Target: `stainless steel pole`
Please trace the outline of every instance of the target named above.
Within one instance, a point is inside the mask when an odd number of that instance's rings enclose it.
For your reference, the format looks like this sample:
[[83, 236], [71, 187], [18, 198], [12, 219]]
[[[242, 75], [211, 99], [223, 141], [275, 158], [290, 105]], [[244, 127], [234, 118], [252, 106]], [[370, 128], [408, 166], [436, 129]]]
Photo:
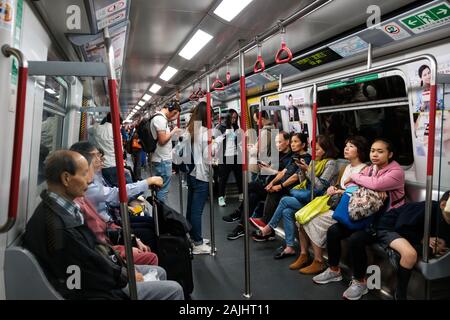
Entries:
[[110, 98], [111, 112], [111, 117], [113, 129], [113, 135], [115, 155], [117, 173], [119, 190], [120, 212], [121, 214], [127, 267], [129, 287], [129, 295], [132, 300], [137, 300], [137, 293], [135, 273], [132, 250], [131, 240], [130, 223], [128, 213], [128, 198], [125, 183], [125, 176], [123, 158], [122, 140], [120, 133], [120, 115], [117, 92], [117, 84], [114, 66], [114, 52], [111, 39], [109, 33], [108, 26], [104, 30], [104, 39], [107, 57], [106, 57], [108, 68], [108, 89]]
[[245, 57], [244, 52], [242, 49], [239, 53], [240, 83], [240, 95], [241, 117], [242, 147], [242, 167], [243, 197], [244, 220], [245, 234], [244, 248], [245, 260], [245, 287], [244, 298], [249, 299], [251, 298], [250, 259], [249, 236], [249, 213], [248, 190], [248, 167], [247, 144], [247, 106], [246, 95], [245, 72]]
[[[211, 104], [210, 81], [210, 77], [209, 72], [206, 76], [206, 80], [207, 92], [206, 98], [207, 102], [207, 112], [208, 134], [208, 145], [209, 179], [209, 193], [210, 215], [210, 228], [211, 246], [211, 250], [210, 255], [215, 257], [216, 253], [215, 238], [214, 215], [214, 204], [213, 181], [212, 153], [212, 119]], [[208, 70], [208, 65], [205, 69]]]

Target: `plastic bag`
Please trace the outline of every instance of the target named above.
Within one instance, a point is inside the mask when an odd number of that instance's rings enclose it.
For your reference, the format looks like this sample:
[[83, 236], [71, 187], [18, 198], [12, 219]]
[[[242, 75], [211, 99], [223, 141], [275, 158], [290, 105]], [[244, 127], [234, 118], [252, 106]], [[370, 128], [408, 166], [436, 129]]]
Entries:
[[298, 223], [303, 225], [307, 223], [315, 217], [320, 214], [329, 210], [330, 208], [327, 203], [330, 197], [331, 196], [326, 195], [320, 196], [315, 198], [305, 206], [295, 213], [295, 218]]

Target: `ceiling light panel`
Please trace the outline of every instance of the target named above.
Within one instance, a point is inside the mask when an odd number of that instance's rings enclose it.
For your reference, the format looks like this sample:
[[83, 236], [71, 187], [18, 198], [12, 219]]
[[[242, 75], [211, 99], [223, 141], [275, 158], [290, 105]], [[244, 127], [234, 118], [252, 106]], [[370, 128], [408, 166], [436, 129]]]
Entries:
[[165, 81], [169, 81], [178, 71], [178, 70], [170, 66], [168, 66], [160, 76], [161, 79]]
[[149, 90], [151, 92], [155, 94], [161, 89], [161, 86], [157, 84], [153, 84]]
[[199, 29], [179, 53], [179, 55], [183, 57], [188, 60], [189, 60], [199, 52], [213, 37], [213, 36]]
[[238, 0], [240, 1], [232, 0], [222, 0], [222, 1], [218, 7], [214, 10], [214, 13], [223, 19], [229, 22], [241, 12], [252, 0]]

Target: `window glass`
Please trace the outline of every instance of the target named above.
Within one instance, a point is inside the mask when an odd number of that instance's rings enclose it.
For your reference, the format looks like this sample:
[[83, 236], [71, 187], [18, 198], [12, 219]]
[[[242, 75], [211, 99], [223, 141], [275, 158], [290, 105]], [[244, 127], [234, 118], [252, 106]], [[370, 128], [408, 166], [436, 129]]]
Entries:
[[392, 141], [395, 147], [395, 158], [401, 165], [408, 166], [413, 163], [413, 149], [412, 145], [409, 106], [407, 104], [399, 106], [382, 108], [374, 108], [354, 110], [343, 110], [318, 114], [318, 119], [319, 133], [329, 135], [333, 140], [340, 153], [339, 158], [343, 158], [343, 151], [346, 138], [353, 135], [359, 135], [364, 136], [371, 144], [377, 137], [382, 137]]
[[44, 170], [44, 166], [45, 160], [49, 154], [56, 150], [61, 150], [64, 125], [64, 119], [66, 108], [66, 100], [68, 91], [64, 81], [61, 78], [47, 77], [45, 85], [44, 104], [43, 109], [41, 131], [41, 135], [39, 156], [38, 177], [38, 185], [45, 181]]

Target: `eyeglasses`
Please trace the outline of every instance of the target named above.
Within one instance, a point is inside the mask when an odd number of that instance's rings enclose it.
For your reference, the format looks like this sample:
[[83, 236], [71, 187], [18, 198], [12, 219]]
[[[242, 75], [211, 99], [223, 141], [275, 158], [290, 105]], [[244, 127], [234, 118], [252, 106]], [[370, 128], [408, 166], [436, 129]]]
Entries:
[[90, 152], [89, 154], [96, 157], [100, 159], [103, 157], [103, 154], [98, 151], [96, 152]]

